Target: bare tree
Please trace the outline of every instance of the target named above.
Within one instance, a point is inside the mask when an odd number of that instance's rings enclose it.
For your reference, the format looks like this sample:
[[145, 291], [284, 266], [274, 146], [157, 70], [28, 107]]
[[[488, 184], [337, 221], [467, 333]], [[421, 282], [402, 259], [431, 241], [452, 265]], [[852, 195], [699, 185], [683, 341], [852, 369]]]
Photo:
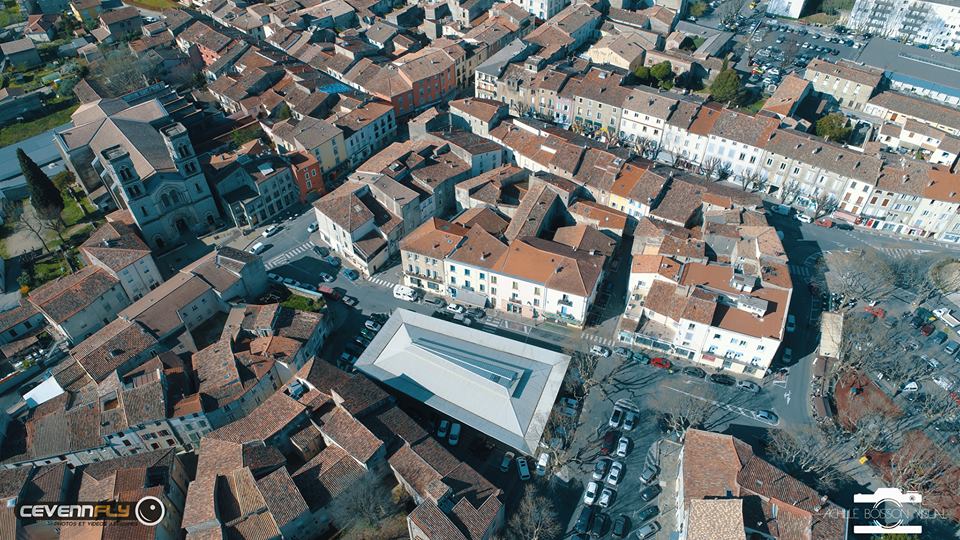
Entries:
[[877, 251], [871, 248], [859, 250], [851, 250], [840, 252], [828, 252], [820, 261], [820, 270], [827, 275], [827, 281], [832, 291], [843, 294], [848, 298], [865, 299], [878, 299], [889, 293], [895, 282], [895, 277], [892, 269], [885, 259], [879, 255]]
[[732, 166], [729, 162], [723, 161], [720, 165], [717, 170], [717, 181], [723, 181], [730, 177], [733, 172]]
[[838, 468], [842, 463], [845, 457], [837, 444], [818, 428], [811, 426], [805, 426], [791, 432], [784, 430], [774, 430], [770, 433], [767, 449], [775, 460], [786, 469], [814, 475], [818, 478], [818, 487], [825, 490], [834, 487], [841, 475]]
[[722, 23], [728, 23], [736, 19], [737, 16], [746, 4], [748, 0], [728, 0], [720, 5], [717, 9], [716, 13], [721, 19]]
[[111, 94], [120, 95], [142, 88], [147, 85], [149, 68], [145, 63], [141, 62], [128, 50], [124, 46], [106, 52], [90, 69], [91, 77], [100, 82]]
[[597, 356], [585, 353], [581, 351], [574, 351], [571, 355], [570, 367], [564, 380], [564, 388], [567, 392], [579, 400], [586, 396], [589, 390], [601, 382], [594, 378], [594, 374], [599, 361]]
[[706, 422], [714, 412], [714, 408], [709, 402], [715, 400], [712, 387], [707, 387], [708, 395], [697, 397], [676, 391], [669, 391], [660, 396], [653, 405], [663, 413], [663, 417], [669, 430], [682, 436], [688, 428], [702, 428]]
[[527, 484], [524, 490], [524, 494], [517, 509], [509, 521], [506, 534], [511, 538], [518, 540], [551, 540], [559, 537], [563, 532], [563, 527], [552, 498], [543, 495], [537, 492], [537, 488], [531, 484]]
[[712, 179], [713, 175], [721, 166], [723, 162], [719, 157], [713, 157], [706, 159], [701, 167], [702, 174], [709, 180]]
[[737, 179], [741, 186], [742, 190], [747, 191], [748, 189], [755, 190], [755, 186], [762, 176], [758, 171], [745, 171], [737, 176]]
[[393, 498], [389, 486], [378, 480], [375, 476], [368, 474], [355, 481], [344, 491], [334, 498], [333, 502], [328, 507], [332, 521], [340, 530], [355, 529], [367, 529], [374, 528], [385, 521], [388, 517], [398, 512], [402, 506]]
[[908, 444], [909, 448], [902, 448], [890, 457], [890, 479], [893, 485], [905, 491], [915, 491], [941, 493], [945, 490], [954, 491], [955, 487], [952, 481], [948, 481], [947, 474], [953, 467], [950, 457], [946, 452], [932, 444]]
[[620, 132], [615, 130], [610, 130], [604, 129], [602, 133], [604, 141], [608, 149], [611, 148], [616, 147], [624, 141]]
[[874, 412], [870, 412], [861, 415], [853, 421], [854, 428], [852, 440], [856, 455], [861, 455], [870, 450], [881, 452], [888, 452], [898, 447], [900, 443], [900, 424], [899, 420], [890, 416]]
[[522, 101], [513, 101], [510, 107], [511, 111], [515, 116], [520, 117], [525, 117], [530, 113], [531, 109], [529, 105]]
[[932, 265], [928, 273], [929, 282], [938, 294], [949, 294], [960, 291], [960, 259], [951, 258], [938, 261]]
[[792, 179], [783, 183], [778, 190], [777, 195], [780, 203], [788, 205], [792, 205], [796, 200], [800, 193], [800, 185], [798, 181]]
[[24, 207], [21, 213], [19, 222], [24, 228], [32, 233], [42, 245], [45, 252], [50, 253], [50, 250], [44, 239], [44, 233], [47, 229], [46, 223], [37, 215], [35, 211], [32, 212], [26, 208], [27, 203], [24, 201]]
[[[913, 414], [923, 417], [927, 425], [931, 425], [943, 419], [955, 417], [959, 411], [957, 403], [944, 391], [939, 387], [934, 387], [925, 390], [921, 397], [915, 399], [910, 410]], [[914, 360], [920, 362], [919, 358]]]
[[634, 144], [634, 152], [641, 157], [652, 160], [655, 160], [661, 149], [661, 144], [657, 141], [645, 138], [638, 138]]
[[814, 219], [818, 219], [835, 211], [838, 207], [838, 202], [832, 194], [826, 192], [822, 192], [815, 197], [813, 201], [814, 203]]

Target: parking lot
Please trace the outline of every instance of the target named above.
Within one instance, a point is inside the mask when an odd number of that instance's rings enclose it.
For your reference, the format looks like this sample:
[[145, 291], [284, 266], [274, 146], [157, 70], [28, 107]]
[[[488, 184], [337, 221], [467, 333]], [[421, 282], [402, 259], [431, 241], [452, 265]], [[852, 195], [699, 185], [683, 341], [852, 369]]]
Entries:
[[810, 29], [783, 24], [778, 21], [768, 19], [754, 32], [745, 50], [746, 54], [750, 59], [750, 65], [753, 69], [753, 75], [747, 80], [749, 84], [762, 84], [765, 88], [778, 85], [787, 73], [796, 73], [801, 77], [808, 63], [815, 58], [823, 58], [834, 62], [842, 58], [854, 59], [865, 42], [862, 38], [837, 34], [820, 29]]

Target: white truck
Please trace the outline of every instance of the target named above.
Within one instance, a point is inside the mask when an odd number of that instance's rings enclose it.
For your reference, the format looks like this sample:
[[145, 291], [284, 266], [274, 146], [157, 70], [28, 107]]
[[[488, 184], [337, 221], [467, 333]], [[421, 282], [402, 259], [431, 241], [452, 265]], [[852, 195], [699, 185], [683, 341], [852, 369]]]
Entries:
[[950, 309], [946, 308], [941, 308], [933, 310], [933, 314], [936, 316], [950, 328], [955, 328], [960, 326], [960, 320], [953, 316]]

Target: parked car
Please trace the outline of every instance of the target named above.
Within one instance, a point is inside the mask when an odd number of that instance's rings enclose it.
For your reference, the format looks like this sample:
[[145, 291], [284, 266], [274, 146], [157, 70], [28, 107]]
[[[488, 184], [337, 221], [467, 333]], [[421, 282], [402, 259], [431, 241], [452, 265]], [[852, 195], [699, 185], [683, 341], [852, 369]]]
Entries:
[[782, 356], [782, 360], [783, 362], [788, 364], [792, 362], [792, 348], [788, 347], [784, 349]]
[[282, 277], [276, 274], [270, 273], [268, 273], [267, 276], [268, 280], [274, 283], [281, 283], [283, 279]]
[[309, 224], [307, 228], [308, 233], [312, 233], [317, 231], [319, 228], [318, 224], [314, 222], [314, 223]]
[[504, 473], [508, 472], [510, 465], [516, 455], [512, 451], [507, 451], [504, 455], [500, 465], [500, 471]]
[[654, 480], [655, 480], [660, 471], [658, 466], [649, 463], [645, 465], [645, 466], [641, 472], [639, 478], [643, 484], [650, 484]]
[[439, 426], [437, 432], [437, 437], [440, 439], [445, 439], [449, 431], [450, 423], [449, 421], [444, 419], [440, 421]]
[[615, 493], [610, 487], [605, 487], [601, 492], [599, 497], [597, 501], [597, 505], [601, 508], [605, 508], [609, 507], [612, 503], [614, 498]]
[[654, 521], [645, 525], [641, 527], [635, 531], [635, 537], [639, 540], [644, 540], [653, 536], [659, 531], [661, 527], [658, 522]]
[[643, 509], [636, 515], [636, 519], [638, 523], [643, 523], [659, 515], [659, 509], [657, 505], [652, 505]]
[[327, 263], [334, 267], [340, 267], [342, 263], [340, 258], [333, 255], [328, 255], [322, 259]]
[[365, 338], [372, 341], [372, 339], [376, 336], [376, 332], [374, 332], [366, 328], [362, 328], [360, 331], [360, 335], [361, 335]]
[[632, 354], [631, 350], [625, 347], [616, 347], [613, 352], [618, 356], [624, 357], [626, 358], [630, 358]]
[[767, 410], [758, 410], [754, 415], [756, 420], [771, 425], [777, 425], [779, 422], [779, 418], [774, 412]]
[[360, 276], [360, 275], [356, 270], [350, 269], [346, 269], [343, 273], [346, 278], [351, 281], [356, 281]]
[[262, 233], [262, 237], [266, 238], [274, 235], [280, 232], [282, 228], [280, 225], [271, 225], [265, 229]]
[[[938, 344], [942, 344], [947, 341], [948, 335], [943, 331], [937, 331], [930, 338], [934, 343]], [[894, 321], [895, 319], [890, 318]]]
[[703, 369], [695, 367], [685, 367], [680, 371], [685, 375], [692, 377], [701, 379], [705, 377], [707, 373]]
[[581, 511], [575, 524], [574, 529], [576, 533], [586, 533], [590, 528], [593, 518], [593, 510], [592, 506], [588, 505], [581, 509]]
[[617, 446], [615, 454], [618, 457], [626, 457], [629, 451], [630, 443], [630, 439], [625, 436], [621, 436], [617, 442]]
[[646, 502], [652, 501], [654, 499], [662, 492], [662, 488], [658, 485], [651, 485], [640, 491], [639, 495], [642, 500]]
[[465, 312], [465, 308], [459, 304], [451, 303], [446, 306], [445, 309], [453, 313], [458, 314], [462, 314]]
[[447, 304], [445, 301], [439, 298], [434, 297], [424, 298], [424, 303], [432, 305], [439, 307], [443, 307]]
[[736, 383], [736, 379], [728, 375], [720, 373], [715, 373], [710, 375], [709, 379], [714, 383], [726, 386], [734, 386]]
[[559, 402], [561, 409], [561, 413], [569, 417], [575, 417], [579, 408], [579, 403], [576, 399], [572, 398], [561, 398]]
[[646, 354], [642, 352], [638, 351], [634, 351], [631, 357], [631, 359], [639, 364], [643, 364], [645, 365], [650, 363], [650, 357]]
[[787, 319], [786, 328], [786, 332], [791, 333], [796, 330], [796, 319], [793, 314], [789, 314]]
[[249, 249], [248, 247], [248, 252], [255, 255], [258, 255], [263, 252], [266, 248], [265, 244], [261, 242], [254, 243]]
[[628, 516], [621, 514], [614, 522], [612, 527], [611, 532], [615, 537], [621, 538], [625, 538], [628, 533], [630, 529], [630, 521]]
[[606, 529], [609, 521], [609, 517], [605, 514], [601, 512], [597, 512], [594, 517], [594, 521], [591, 530], [591, 535], [598, 537], [602, 536]]
[[615, 486], [620, 482], [623, 469], [623, 463], [618, 461], [614, 461], [611, 466], [606, 478], [606, 483]]
[[328, 248], [323, 246], [314, 246], [313, 251], [318, 255], [321, 257], [325, 257], [329, 255], [329, 253], [330, 253]]
[[618, 443], [617, 432], [612, 430], [605, 433], [601, 446], [600, 451], [601, 455], [608, 455], [613, 451]]
[[592, 481], [587, 484], [587, 485], [583, 495], [583, 504], [588, 505], [593, 505], [596, 501], [599, 489], [599, 483]]
[[664, 358], [660, 357], [655, 357], [650, 361], [650, 365], [657, 368], [664, 369], [671, 369], [672, 365], [670, 361]]
[[457, 422], [453, 422], [450, 429], [450, 433], [448, 438], [448, 442], [451, 446], [455, 446], [458, 444], [461, 430], [461, 425]]
[[597, 356], [605, 358], [610, 356], [610, 350], [607, 348], [599, 345], [595, 345], [590, 348], [590, 353]]
[[523, 481], [529, 480], [531, 477], [528, 463], [525, 457], [520, 456], [516, 458], [519, 478]]
[[603, 479], [606, 474], [609, 465], [611, 461], [608, 459], [600, 459], [595, 463], [592, 475], [593, 480], [599, 480]]
[[761, 387], [757, 384], [753, 382], [749, 381], [737, 381], [736, 385], [738, 389], [749, 392], [754, 393], [758, 393], [761, 391]]
[[549, 468], [550, 456], [547, 452], [541, 452], [540, 456], [539, 456], [535, 471], [538, 476], [544, 476]]
[[956, 380], [952, 377], [948, 375], [944, 374], [939, 374], [932, 378], [933, 382], [942, 388], [946, 391], [951, 391], [956, 385]]
[[631, 431], [635, 428], [639, 415], [634, 411], [627, 411], [624, 417], [624, 421], [623, 426], [624, 431]]
[[615, 406], [611, 414], [608, 424], [611, 428], [618, 428], [622, 422], [625, 411], [621, 408], [619, 406]]
[[381, 324], [371, 319], [372, 320], [366, 320], [364, 324], [366, 328], [374, 332], [378, 332], [382, 328]]
[[336, 280], [335, 279], [335, 278], [331, 275], [327, 273], [321, 272], [319, 275], [320, 280], [325, 283], [330, 283]]

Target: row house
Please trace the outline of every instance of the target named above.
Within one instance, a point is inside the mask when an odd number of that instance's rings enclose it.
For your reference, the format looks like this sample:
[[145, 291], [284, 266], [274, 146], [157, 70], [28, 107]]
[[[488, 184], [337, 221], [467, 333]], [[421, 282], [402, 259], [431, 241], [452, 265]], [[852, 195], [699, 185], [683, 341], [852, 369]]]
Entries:
[[74, 344], [79, 343], [102, 328], [115, 319], [117, 312], [130, 305], [131, 301], [120, 280], [108, 271], [93, 264], [82, 268], [74, 273], [48, 282], [30, 292], [27, 299], [46, 319], [59, 336]]
[[904, 126], [911, 120], [925, 124], [955, 137], [960, 137], [960, 112], [955, 108], [940, 103], [915, 96], [891, 91], [886, 91], [878, 94], [870, 99], [863, 108], [864, 113], [877, 117], [889, 122]]
[[628, 142], [649, 141], [658, 147], [661, 143], [667, 122], [679, 103], [679, 97], [673, 94], [655, 90], [649, 87], [639, 87], [631, 90], [624, 100], [621, 107], [622, 115], [619, 125], [620, 138]]
[[396, 139], [397, 122], [395, 110], [390, 104], [379, 100], [372, 100], [360, 102], [351, 99], [341, 101], [327, 120], [342, 131], [350, 166], [355, 167]]
[[572, 124], [582, 127], [584, 133], [619, 134], [623, 105], [630, 93], [629, 89], [621, 86], [622, 76], [614, 72], [598, 68], [592, 68], [584, 76], [573, 78], [568, 81], [560, 93], [560, 97], [570, 100]]
[[87, 264], [103, 269], [118, 281], [126, 294], [132, 301], [136, 301], [149, 291], [161, 284], [162, 278], [149, 247], [129, 225], [121, 222], [107, 222], [92, 233], [88, 239], [80, 246], [80, 252]]
[[862, 110], [866, 104], [882, 84], [884, 75], [882, 70], [858, 64], [850, 61], [842, 60], [835, 63], [820, 59], [814, 59], [807, 67], [804, 75], [805, 79], [811, 82], [815, 91], [833, 97], [838, 105], [845, 109]]
[[325, 181], [332, 181], [339, 175], [341, 168], [349, 161], [343, 130], [328, 121], [310, 117], [304, 117], [298, 121], [287, 119], [270, 125], [265, 121], [260, 124], [267, 135], [281, 153], [302, 151], [313, 155], [319, 164]]
[[733, 177], [755, 173], [761, 164], [763, 153], [763, 145], [769, 137], [779, 126], [779, 119], [760, 115], [752, 116], [727, 109], [723, 109], [714, 123], [709, 133], [705, 152], [700, 162], [704, 163], [714, 160], [718, 161], [728, 174]]
[[903, 125], [892, 123], [886, 123], [881, 126], [876, 140], [888, 149], [897, 151], [912, 152], [914, 156], [933, 163], [945, 165], [952, 168], [960, 155], [960, 138], [921, 122], [909, 119]]

